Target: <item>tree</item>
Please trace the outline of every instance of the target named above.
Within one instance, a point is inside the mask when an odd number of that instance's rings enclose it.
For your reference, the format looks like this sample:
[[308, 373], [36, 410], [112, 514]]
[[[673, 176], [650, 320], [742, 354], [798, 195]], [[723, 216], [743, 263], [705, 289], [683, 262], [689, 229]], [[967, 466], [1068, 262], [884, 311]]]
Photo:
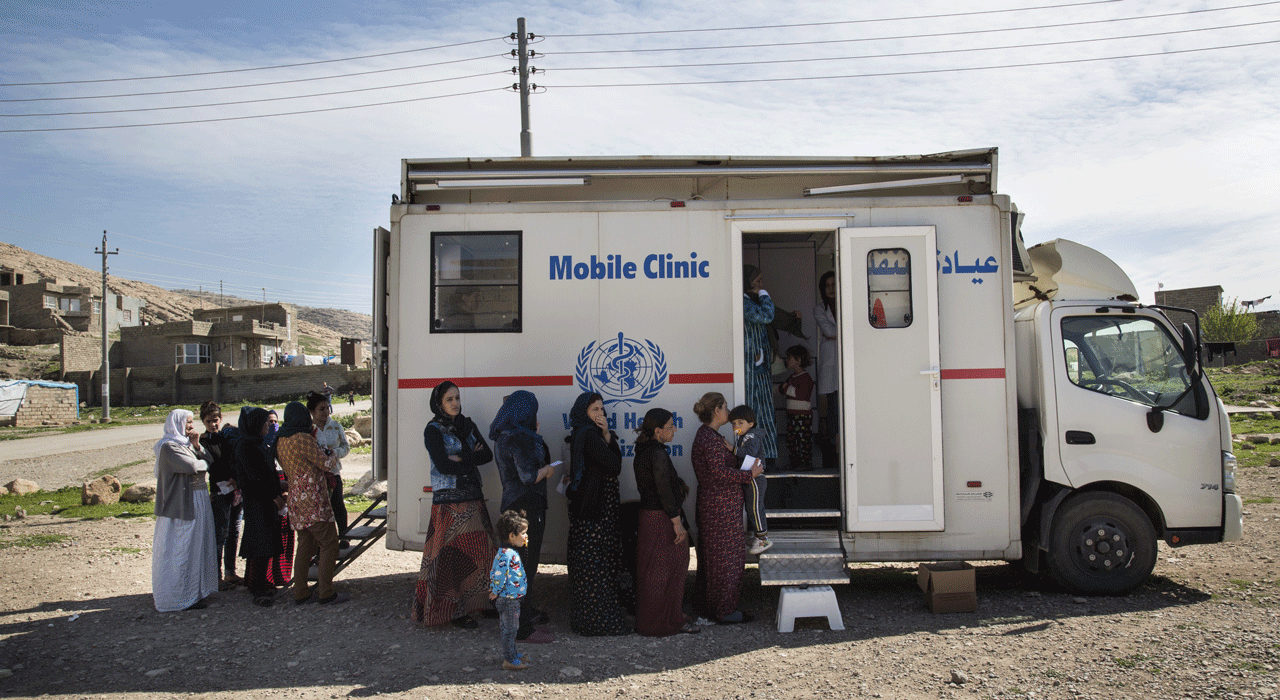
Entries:
[[1242, 342], [1251, 340], [1257, 335], [1257, 322], [1254, 314], [1246, 312], [1238, 304], [1236, 299], [1231, 299], [1229, 303], [1222, 303], [1207, 310], [1202, 320], [1202, 331], [1206, 342]]

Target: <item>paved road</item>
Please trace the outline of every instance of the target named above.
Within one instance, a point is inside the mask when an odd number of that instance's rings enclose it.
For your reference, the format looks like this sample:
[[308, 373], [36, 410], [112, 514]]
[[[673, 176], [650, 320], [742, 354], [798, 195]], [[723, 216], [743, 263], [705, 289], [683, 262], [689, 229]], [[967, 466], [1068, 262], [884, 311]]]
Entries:
[[[163, 423], [137, 425], [126, 425], [79, 432], [47, 435], [0, 442], [0, 462], [91, 450], [133, 444], [146, 441], [153, 442], [159, 440], [163, 433]], [[351, 406], [344, 401], [334, 403], [335, 414], [343, 414], [370, 409], [371, 401], [366, 399]]]

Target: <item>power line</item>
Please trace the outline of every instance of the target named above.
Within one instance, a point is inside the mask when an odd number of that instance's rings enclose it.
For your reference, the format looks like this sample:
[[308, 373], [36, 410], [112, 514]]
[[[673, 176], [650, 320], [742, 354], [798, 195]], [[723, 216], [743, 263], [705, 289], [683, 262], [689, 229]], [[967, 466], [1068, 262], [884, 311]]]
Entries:
[[891, 18], [868, 19], [789, 24], [712, 28], [601, 33], [566, 34], [543, 34], [547, 38], [573, 38], [695, 33], [708, 32], [795, 28], [844, 25], [945, 18], [972, 16], [1051, 9], [1061, 9], [1113, 3], [1122, 0], [1095, 0], [1088, 2], [1020, 8], [911, 16]]
[[509, 54], [491, 54], [484, 56], [408, 66], [391, 68], [315, 77], [237, 85], [120, 94], [65, 97], [55, 97], [0, 99], [0, 103], [40, 102], [121, 98], [204, 92], [261, 87], [353, 77], [439, 66], [495, 58], [508, 58]]
[[239, 105], [283, 101], [340, 95], [417, 86], [436, 83], [508, 74], [506, 70], [471, 75], [427, 80], [391, 85], [370, 87], [301, 95], [265, 98], [201, 104], [109, 110], [95, 110], [52, 113], [10, 114], [0, 114], [0, 118], [9, 117], [43, 117], [133, 113]]
[[545, 52], [543, 56], [637, 53], [719, 50], [754, 48], [768, 48], [900, 40], [911, 39], [963, 36], [977, 34], [1064, 28], [1144, 20], [1241, 9], [1280, 4], [1280, 0], [1270, 0], [1261, 3], [1141, 16], [1040, 25], [919, 34], [841, 39], [707, 46], [664, 48], [622, 49]]
[[398, 55], [471, 45], [493, 41], [500, 41], [506, 39], [502, 36], [444, 45], [358, 56], [279, 65], [178, 74], [100, 79], [20, 83], [0, 83], [0, 87], [15, 87], [102, 83], [204, 76], [258, 71], [326, 64]]
[[3, 129], [0, 133], [26, 133], [118, 129], [222, 122], [319, 113], [376, 107], [479, 94], [507, 90], [506, 86], [449, 94], [389, 101], [374, 103], [265, 114], [152, 123], [73, 127], [22, 129]]
[[1231, 49], [1274, 44], [1280, 43], [1280, 39], [1232, 45], [1115, 56], [1025, 63], [996, 66], [985, 66], [872, 73], [837, 75], [770, 78], [658, 82], [573, 85], [538, 85], [545, 88], [607, 88], [673, 86], [783, 82], [880, 77], [965, 72], [1096, 62], [1171, 55]]
[[1123, 36], [999, 46], [877, 54], [854, 56], [767, 60], [755, 61], [619, 66], [602, 66], [550, 68], [539, 69], [543, 72], [571, 71], [624, 70], [737, 66], [781, 64], [905, 57], [1045, 47], [1144, 38], [1248, 27], [1280, 23], [1280, 19], [1215, 27], [1180, 30]]

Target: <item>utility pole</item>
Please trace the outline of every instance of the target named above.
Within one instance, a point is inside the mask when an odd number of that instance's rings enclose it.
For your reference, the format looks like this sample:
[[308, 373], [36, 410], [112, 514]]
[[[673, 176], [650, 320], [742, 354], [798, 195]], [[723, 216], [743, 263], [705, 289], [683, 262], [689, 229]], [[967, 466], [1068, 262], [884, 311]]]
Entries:
[[531, 157], [532, 153], [529, 107], [529, 99], [528, 38], [525, 18], [521, 17], [517, 19], [519, 87], [520, 97], [521, 131], [520, 135], [521, 157]]
[[102, 342], [102, 362], [101, 366], [102, 382], [101, 387], [102, 395], [101, 399], [102, 409], [101, 421], [105, 422], [110, 420], [110, 381], [109, 376], [110, 366], [108, 350], [108, 304], [107, 289], [108, 255], [119, 253], [118, 248], [114, 251], [107, 251], [107, 231], [103, 231], [101, 250], [94, 251], [102, 255], [102, 293], [101, 314]]

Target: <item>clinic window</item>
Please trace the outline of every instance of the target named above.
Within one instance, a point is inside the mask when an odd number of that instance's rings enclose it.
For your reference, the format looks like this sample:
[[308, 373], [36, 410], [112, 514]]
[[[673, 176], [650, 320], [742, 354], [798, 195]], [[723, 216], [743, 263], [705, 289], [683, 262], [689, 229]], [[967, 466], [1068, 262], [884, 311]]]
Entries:
[[911, 274], [911, 257], [907, 249], [897, 248], [871, 250], [867, 255], [868, 303], [868, 319], [871, 326], [877, 328], [904, 328], [910, 326], [912, 321]]
[[206, 344], [192, 343], [175, 345], [175, 364], [193, 364], [210, 363], [211, 359], [210, 345]]
[[432, 333], [520, 332], [522, 303], [521, 284], [521, 232], [515, 231], [495, 232], [432, 232], [430, 301]]

